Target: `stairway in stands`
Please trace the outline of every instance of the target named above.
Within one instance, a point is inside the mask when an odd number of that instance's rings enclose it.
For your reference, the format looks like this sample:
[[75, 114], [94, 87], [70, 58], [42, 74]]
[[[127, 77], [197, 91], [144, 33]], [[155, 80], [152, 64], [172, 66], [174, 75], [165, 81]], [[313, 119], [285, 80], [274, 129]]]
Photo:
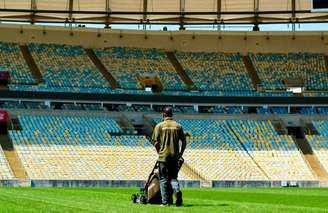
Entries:
[[243, 61], [250, 77], [252, 81], [254, 87], [257, 91], [258, 85], [262, 84], [261, 83], [261, 81], [259, 77], [251, 60], [249, 56], [242, 56]]
[[325, 55], [324, 58], [325, 60], [326, 70], [328, 70], [328, 55]]
[[109, 72], [96, 55], [92, 49], [85, 49], [86, 52], [88, 56], [101, 73], [104, 77], [110, 84], [113, 89], [118, 88], [120, 87], [118, 83], [111, 73]]
[[187, 162], [184, 162], [183, 166], [181, 167], [181, 171], [190, 178], [194, 180], [197, 180], [206, 181], [205, 177], [204, 177], [196, 171], [189, 166]]
[[19, 157], [18, 156], [18, 155], [8, 134], [4, 134], [6, 135], [0, 135], [0, 140], [1, 146], [3, 150], [5, 156], [13, 173], [16, 178], [21, 179], [26, 179], [27, 177], [25, 170]]
[[[294, 141], [300, 150], [301, 150], [305, 160], [306, 160], [308, 164], [311, 168], [314, 173], [318, 178], [320, 180], [328, 180], [328, 175], [327, 173], [321, 164], [317, 157], [314, 153], [311, 147], [308, 142], [304, 136], [304, 134], [301, 135], [303, 136], [296, 137], [298, 136], [292, 138], [294, 138]], [[303, 128], [298, 129], [303, 132], [305, 131], [301, 129]]]
[[27, 64], [31, 72], [33, 77], [37, 83], [38, 84], [43, 83], [44, 81], [43, 77], [31, 54], [27, 46], [26, 45], [22, 45], [21, 44], [20, 49]]
[[173, 52], [166, 52], [166, 54], [168, 58], [174, 67], [178, 74], [189, 90], [195, 89], [195, 86], [193, 82], [189, 77], [185, 71], [184, 70], [182, 66], [179, 62], [175, 56]]

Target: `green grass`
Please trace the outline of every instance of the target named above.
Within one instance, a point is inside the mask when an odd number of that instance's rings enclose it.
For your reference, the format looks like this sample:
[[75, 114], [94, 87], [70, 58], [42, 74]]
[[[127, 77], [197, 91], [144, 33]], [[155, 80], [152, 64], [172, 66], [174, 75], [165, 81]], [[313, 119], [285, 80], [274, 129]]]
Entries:
[[127, 212], [131, 213], [136, 212], [174, 212], [205, 212], [262, 212], [282, 213], [289, 212], [312, 212], [316, 213], [323, 212], [328, 212], [328, 189], [310, 189], [288, 188], [276, 188], [268, 189], [264, 188], [214, 189], [183, 189], [184, 207], [162, 207], [155, 205], [148, 205], [132, 204], [130, 197], [132, 193], [137, 192], [138, 189], [114, 188], [0, 188], [0, 212], [61, 212], [117, 212], [122, 213]]

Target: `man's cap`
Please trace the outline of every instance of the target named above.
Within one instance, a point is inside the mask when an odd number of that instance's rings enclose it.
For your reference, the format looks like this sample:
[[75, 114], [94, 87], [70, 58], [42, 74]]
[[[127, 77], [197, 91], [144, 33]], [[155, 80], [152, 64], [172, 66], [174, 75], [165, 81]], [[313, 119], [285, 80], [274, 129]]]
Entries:
[[173, 111], [172, 107], [165, 107], [163, 110], [163, 114], [167, 117], [172, 117], [173, 115]]

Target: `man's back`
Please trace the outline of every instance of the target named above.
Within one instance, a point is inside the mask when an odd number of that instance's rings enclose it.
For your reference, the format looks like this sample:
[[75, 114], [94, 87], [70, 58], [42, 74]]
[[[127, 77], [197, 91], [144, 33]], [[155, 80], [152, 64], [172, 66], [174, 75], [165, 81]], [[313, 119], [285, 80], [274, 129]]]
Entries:
[[171, 118], [165, 118], [164, 121], [156, 125], [154, 131], [152, 140], [155, 141], [159, 141], [160, 143], [160, 147], [158, 151], [159, 157], [158, 161], [160, 162], [164, 162], [171, 161], [171, 160], [176, 161], [181, 157], [179, 151], [179, 141], [185, 141], [185, 137], [183, 131], [182, 126], [175, 121]]

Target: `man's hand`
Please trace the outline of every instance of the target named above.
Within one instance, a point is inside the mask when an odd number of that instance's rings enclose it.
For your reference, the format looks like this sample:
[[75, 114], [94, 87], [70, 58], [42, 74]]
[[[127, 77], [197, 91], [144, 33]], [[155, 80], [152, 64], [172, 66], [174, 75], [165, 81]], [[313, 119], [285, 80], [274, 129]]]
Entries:
[[182, 142], [181, 149], [180, 153], [178, 154], [180, 155], [179, 158], [182, 158], [184, 152], [186, 148], [186, 140], [182, 140], [184, 141], [180, 141]]
[[160, 142], [154, 142], [154, 146], [157, 152], [159, 152], [160, 148]]

